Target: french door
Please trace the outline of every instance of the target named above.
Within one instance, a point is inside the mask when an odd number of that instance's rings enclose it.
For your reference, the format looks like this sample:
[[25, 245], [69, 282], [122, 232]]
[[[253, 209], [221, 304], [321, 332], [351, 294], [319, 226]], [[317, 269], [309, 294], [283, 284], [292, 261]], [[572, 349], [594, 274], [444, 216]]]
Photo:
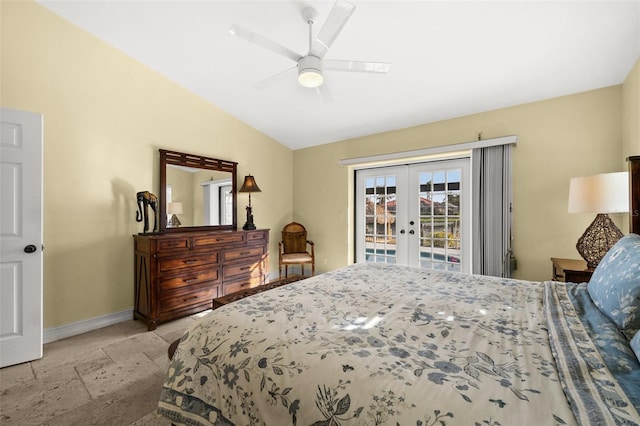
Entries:
[[394, 263], [431, 269], [467, 272], [471, 272], [471, 207], [469, 158], [458, 159], [360, 170], [356, 171], [356, 262], [373, 262]]

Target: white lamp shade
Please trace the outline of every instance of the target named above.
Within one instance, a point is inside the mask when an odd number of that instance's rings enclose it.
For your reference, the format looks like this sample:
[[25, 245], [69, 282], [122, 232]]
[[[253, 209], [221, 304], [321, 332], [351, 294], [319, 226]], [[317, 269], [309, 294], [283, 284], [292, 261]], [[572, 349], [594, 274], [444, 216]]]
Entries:
[[568, 209], [569, 213], [620, 213], [629, 211], [629, 189], [628, 172], [617, 172], [584, 177], [572, 178], [570, 182], [569, 199]]
[[172, 202], [168, 204], [168, 213], [171, 214], [182, 214], [183, 212], [183, 207], [182, 202]]

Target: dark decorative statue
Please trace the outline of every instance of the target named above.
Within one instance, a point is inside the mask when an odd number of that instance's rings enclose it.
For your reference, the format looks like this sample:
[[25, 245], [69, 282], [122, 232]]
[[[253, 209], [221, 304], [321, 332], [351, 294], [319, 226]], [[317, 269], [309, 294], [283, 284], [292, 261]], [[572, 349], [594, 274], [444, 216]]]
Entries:
[[137, 193], [137, 197], [138, 209], [136, 213], [136, 221], [141, 223], [144, 219], [144, 227], [143, 231], [145, 234], [149, 230], [149, 226], [148, 207], [150, 206], [154, 213], [154, 226], [152, 231], [155, 232], [157, 231], [158, 207], [158, 200], [157, 196], [153, 194], [148, 191], [142, 191]]

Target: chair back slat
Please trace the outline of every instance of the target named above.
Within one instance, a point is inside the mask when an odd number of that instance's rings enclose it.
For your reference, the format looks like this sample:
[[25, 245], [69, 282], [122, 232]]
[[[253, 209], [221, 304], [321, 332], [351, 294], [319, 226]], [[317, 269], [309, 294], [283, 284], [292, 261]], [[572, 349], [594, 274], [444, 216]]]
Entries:
[[294, 253], [302, 253], [306, 252], [307, 232], [303, 225], [294, 222], [285, 226], [282, 232], [283, 250], [285, 254]]
[[306, 251], [306, 238], [307, 234], [305, 230], [304, 232], [292, 232], [282, 233], [282, 239], [284, 243], [284, 254], [295, 253], [301, 253]]

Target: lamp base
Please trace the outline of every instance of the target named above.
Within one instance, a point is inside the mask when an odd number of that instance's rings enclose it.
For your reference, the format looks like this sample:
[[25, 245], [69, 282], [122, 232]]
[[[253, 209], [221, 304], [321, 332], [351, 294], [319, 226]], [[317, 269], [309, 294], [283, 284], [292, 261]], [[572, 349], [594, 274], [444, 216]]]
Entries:
[[255, 223], [254, 225], [253, 218], [252, 209], [250, 205], [246, 207], [246, 222], [243, 227], [242, 229], [245, 230], [255, 230], [256, 228]]
[[178, 227], [182, 224], [181, 223], [178, 218], [177, 215], [173, 214], [169, 221], [168, 226], [173, 227]]
[[610, 249], [623, 235], [619, 228], [618, 228], [607, 214], [598, 214], [594, 220], [579, 239], [576, 245], [577, 252], [585, 259], [589, 268], [596, 268], [602, 259]]

